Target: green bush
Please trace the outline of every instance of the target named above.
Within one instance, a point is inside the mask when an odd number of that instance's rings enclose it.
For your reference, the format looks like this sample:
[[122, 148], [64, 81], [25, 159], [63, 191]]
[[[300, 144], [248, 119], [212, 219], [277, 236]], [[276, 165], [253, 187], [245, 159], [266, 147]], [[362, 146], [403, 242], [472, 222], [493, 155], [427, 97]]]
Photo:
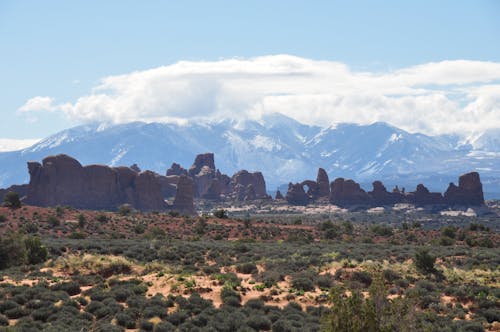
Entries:
[[21, 207], [21, 202], [18, 193], [10, 191], [4, 195], [4, 206], [11, 208], [16, 209]]
[[314, 285], [313, 281], [311, 279], [304, 277], [300, 277], [298, 278], [294, 278], [292, 281], [292, 287], [298, 290], [307, 291], [314, 291], [315, 288]]
[[16, 233], [9, 233], [4, 236], [0, 237], [0, 269], [4, 269], [12, 266], [16, 266], [24, 264], [27, 260], [27, 256], [26, 247], [24, 243], [23, 238], [20, 234]]
[[228, 217], [227, 211], [223, 209], [216, 209], [218, 210], [214, 210], [213, 213], [214, 217], [221, 219], [227, 219]]
[[29, 264], [38, 264], [46, 261], [48, 255], [48, 251], [46, 247], [42, 244], [40, 238], [36, 237], [31, 237], [31, 236], [26, 238], [24, 242], [25, 244], [27, 256], [27, 260]]
[[117, 322], [119, 325], [128, 329], [134, 329], [136, 326], [136, 319], [130, 314], [125, 312], [121, 312], [116, 315], [116, 318]]
[[9, 321], [7, 317], [1, 314], [0, 315], [0, 326], [7, 326], [9, 325]]
[[420, 248], [415, 254], [415, 265], [417, 269], [421, 272], [425, 274], [433, 273], [436, 272], [435, 266], [436, 257], [432, 256], [429, 252], [429, 249], [424, 248]]
[[77, 295], [81, 293], [81, 289], [79, 284], [73, 281], [69, 281], [71, 282], [58, 283], [52, 286], [51, 287], [52, 290], [58, 291], [62, 291], [66, 292], [69, 296], [72, 296]]
[[254, 263], [248, 262], [236, 266], [236, 269], [238, 273], [247, 274], [252, 274], [257, 272], [257, 267]]

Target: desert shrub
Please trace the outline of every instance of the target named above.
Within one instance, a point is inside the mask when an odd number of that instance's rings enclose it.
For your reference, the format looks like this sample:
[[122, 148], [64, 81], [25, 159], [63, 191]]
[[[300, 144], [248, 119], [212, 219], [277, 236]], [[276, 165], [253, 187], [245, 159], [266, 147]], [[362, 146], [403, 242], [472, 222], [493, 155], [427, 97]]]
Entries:
[[30, 314], [29, 310], [26, 309], [21, 306], [17, 306], [4, 312], [5, 316], [6, 316], [10, 319], [18, 319], [22, 317], [26, 316]]
[[292, 287], [298, 290], [307, 291], [314, 291], [315, 288], [314, 285], [313, 281], [309, 278], [305, 277], [297, 277], [299, 278], [294, 278], [292, 281]]
[[454, 244], [455, 242], [453, 238], [452, 237], [444, 236], [443, 236], [438, 240], [438, 244], [442, 246], [450, 246]]
[[46, 247], [41, 243], [40, 238], [30, 236], [25, 238], [24, 242], [26, 250], [27, 260], [28, 264], [38, 264], [43, 262], [47, 259], [48, 251]]
[[147, 320], [142, 320], [139, 325], [140, 325], [140, 330], [143, 331], [153, 331], [154, 327], [154, 324], [151, 322]]
[[391, 282], [391, 283], [399, 279], [400, 279], [401, 276], [395, 271], [391, 269], [384, 269], [382, 273], [383, 277], [386, 281]]
[[374, 233], [380, 236], [392, 236], [393, 234], [393, 229], [389, 225], [381, 224], [378, 224], [371, 226], [370, 230]]
[[55, 227], [60, 226], [60, 221], [57, 217], [53, 215], [49, 215], [47, 218], [47, 223], [48, 223], [50, 227], [54, 228]]
[[256, 330], [262, 330], [266, 331], [271, 329], [272, 322], [271, 321], [268, 317], [258, 314], [254, 314], [249, 316], [246, 322], [247, 325]]
[[116, 320], [119, 325], [124, 327], [128, 329], [132, 329], [136, 327], [136, 319], [130, 313], [124, 312], [120, 312], [115, 316]]
[[7, 326], [9, 325], [9, 321], [7, 317], [1, 314], [0, 315], [0, 326]]
[[105, 214], [99, 214], [96, 218], [97, 221], [102, 223], [106, 223], [109, 219], [108, 218]]
[[172, 323], [168, 322], [162, 322], [154, 326], [153, 332], [172, 332], [176, 330], [176, 328]]
[[38, 233], [39, 227], [38, 229], [38, 224], [34, 222], [26, 222], [22, 227], [25, 233], [30, 234], [34, 234]]
[[167, 321], [174, 325], [178, 326], [179, 325], [183, 323], [188, 317], [188, 313], [184, 311], [180, 310], [182, 311], [177, 311], [172, 313], [167, 316]]
[[73, 233], [69, 234], [68, 238], [73, 239], [84, 239], [88, 236], [84, 233], [82, 232], [71, 232]]
[[143, 317], [146, 318], [151, 318], [156, 316], [161, 318], [165, 318], [167, 315], [167, 311], [165, 307], [157, 306], [148, 306], [144, 309], [143, 313]]
[[117, 211], [120, 215], [125, 216], [130, 215], [132, 211], [132, 207], [128, 204], [123, 204], [118, 207], [118, 211]]
[[257, 267], [254, 263], [248, 262], [236, 266], [236, 269], [238, 273], [247, 274], [252, 274], [257, 272]]
[[238, 278], [236, 274], [230, 272], [228, 273], [219, 273], [214, 275], [213, 277], [217, 280], [220, 285], [224, 285], [226, 289], [227, 288], [235, 288], [241, 284], [241, 280]]
[[456, 323], [459, 327], [459, 331], [470, 332], [484, 332], [485, 330], [482, 324], [478, 322], [460, 321]]
[[26, 262], [27, 258], [26, 248], [23, 240], [21, 235], [17, 233], [9, 233], [4, 236], [0, 237], [0, 269], [8, 268], [9, 267], [23, 264]]
[[98, 322], [95, 327], [95, 331], [117, 332], [122, 332], [124, 331], [123, 327], [119, 326], [106, 322]]
[[260, 309], [264, 308], [265, 304], [265, 303], [263, 300], [259, 299], [251, 299], [246, 302], [245, 307], [248, 307], [256, 310], [260, 310]]
[[434, 265], [436, 260], [436, 257], [435, 257], [430, 254], [428, 249], [424, 248], [422, 248], [415, 253], [415, 265], [417, 269], [421, 272], [425, 274], [437, 272]]
[[6, 221], [7, 219], [7, 217], [5, 215], [1, 214], [0, 215], [0, 223], [2, 223]]
[[16, 209], [21, 207], [21, 202], [18, 193], [10, 191], [4, 195], [4, 206], [11, 208]]
[[70, 282], [60, 283], [54, 284], [56, 285], [51, 286], [51, 289], [56, 291], [60, 290], [66, 292], [70, 296], [78, 295], [81, 291], [80, 286], [77, 282], [71, 281]]
[[492, 323], [496, 321], [496, 322], [500, 322], [500, 312], [494, 307], [491, 308], [478, 310], [478, 314], [482, 316], [486, 319], [488, 323]]
[[0, 311], [1, 313], [5, 313], [5, 311], [18, 307], [20, 305], [16, 302], [11, 300], [5, 300], [1, 302], [0, 303]]
[[279, 319], [273, 323], [272, 326], [272, 332], [286, 332], [293, 331], [295, 330], [291, 324], [287, 321], [283, 319]]
[[452, 239], [454, 239], [456, 235], [457, 228], [453, 226], [446, 226], [441, 229], [441, 234], [444, 236], [448, 237]]
[[139, 223], [134, 226], [134, 232], [137, 234], [142, 234], [146, 231], [147, 227], [145, 224]]
[[50, 316], [56, 312], [57, 310], [55, 306], [53, 305], [49, 305], [51, 306], [46, 306], [39, 308], [35, 310], [31, 313], [31, 317], [35, 320], [46, 322]]
[[223, 209], [217, 209], [213, 211], [214, 218], [215, 217], [221, 219], [227, 219], [228, 217], [227, 211]]
[[318, 275], [316, 278], [316, 284], [322, 289], [328, 289], [332, 287], [333, 285], [333, 280], [334, 276], [329, 273], [322, 275]]
[[354, 271], [351, 278], [353, 280], [361, 283], [367, 286], [371, 285], [372, 281], [372, 278], [370, 273], [366, 271]]

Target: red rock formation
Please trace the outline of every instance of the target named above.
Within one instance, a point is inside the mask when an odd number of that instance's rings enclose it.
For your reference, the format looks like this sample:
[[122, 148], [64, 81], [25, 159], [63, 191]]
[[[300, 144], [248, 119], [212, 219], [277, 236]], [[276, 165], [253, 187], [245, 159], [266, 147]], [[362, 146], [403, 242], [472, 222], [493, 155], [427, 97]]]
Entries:
[[443, 197], [441, 193], [435, 192], [431, 192], [422, 184], [418, 184], [415, 192], [411, 192], [405, 195], [405, 199], [410, 203], [421, 206], [428, 205], [440, 205], [444, 203]]
[[459, 176], [459, 183], [458, 187], [451, 182], [448, 188], [444, 195], [444, 199], [447, 204], [452, 205], [473, 206], [477, 206], [484, 205], [484, 197], [481, 183], [479, 174], [476, 172], [472, 172]]
[[246, 188], [244, 200], [246, 201], [250, 201], [255, 200], [257, 199], [256, 195], [255, 190], [252, 184], [251, 184], [246, 187]]
[[276, 200], [283, 200], [284, 198], [281, 192], [279, 191], [281, 190], [277, 190], [275, 197]]
[[130, 170], [131, 169], [136, 172], [139, 173], [141, 172], [141, 170], [137, 164], [135, 162], [134, 164], [130, 166]]
[[328, 198], [330, 194], [330, 184], [328, 175], [324, 169], [319, 167], [316, 182], [318, 186], [318, 192], [317, 194], [318, 198], [324, 197]]
[[200, 154], [196, 156], [195, 160], [192, 166], [190, 167], [188, 172], [190, 177], [194, 178], [195, 175], [199, 174], [203, 167], [208, 167], [208, 169], [213, 170], [215, 171], [214, 154], [212, 153], [203, 153], [205, 154]]
[[302, 184], [301, 183], [297, 183], [295, 184], [289, 183], [288, 190], [286, 194], [285, 198], [288, 203], [288, 204], [295, 205], [305, 205], [309, 204], [310, 200], [310, 196], [306, 194], [306, 193]]
[[185, 175], [181, 175], [177, 184], [177, 190], [173, 204], [172, 209], [179, 212], [184, 214], [191, 215], [195, 214], [196, 212], [194, 208], [194, 203], [193, 196], [194, 198], [193, 187], [193, 180]]
[[264, 178], [261, 172], [255, 172], [251, 173], [245, 170], [241, 170], [234, 174], [231, 179], [230, 186], [234, 190], [232, 191], [238, 192], [238, 190], [235, 190], [237, 186], [241, 186], [246, 189], [249, 185], [252, 185], [254, 190], [256, 199], [265, 199], [269, 198], [266, 191], [266, 186]]
[[306, 186], [307, 186], [307, 192], [306, 192], [310, 199], [314, 200], [318, 198], [319, 196], [319, 187], [317, 183], [317, 182], [310, 180], [306, 180], [299, 184], [303, 187]]
[[397, 192], [389, 193], [386, 188], [381, 181], [376, 181], [372, 184], [374, 189], [370, 192], [368, 192], [372, 199], [374, 204], [378, 206], [383, 205], [391, 205], [402, 202], [404, 200], [404, 196]]
[[65, 155], [58, 155], [45, 158], [41, 164], [37, 162], [29, 162], [28, 167], [30, 175], [30, 182], [27, 189], [26, 203], [39, 206], [69, 205], [77, 208], [98, 209], [115, 209], [122, 204], [129, 204], [135, 208], [143, 210], [164, 210], [166, 206], [161, 194], [161, 189], [152, 172], [146, 172], [138, 173], [127, 167], [112, 168], [101, 165], [92, 165], [83, 167], [77, 160]]
[[179, 176], [182, 175], [186, 175], [188, 174], [186, 169], [184, 168], [179, 164], [174, 162], [168, 170], [167, 168], [166, 175], [169, 176], [175, 175]]
[[329, 199], [331, 203], [339, 206], [360, 205], [368, 205], [371, 201], [371, 197], [362, 189], [361, 189], [360, 185], [352, 180], [346, 180], [342, 178], [336, 178], [331, 184], [330, 197]]

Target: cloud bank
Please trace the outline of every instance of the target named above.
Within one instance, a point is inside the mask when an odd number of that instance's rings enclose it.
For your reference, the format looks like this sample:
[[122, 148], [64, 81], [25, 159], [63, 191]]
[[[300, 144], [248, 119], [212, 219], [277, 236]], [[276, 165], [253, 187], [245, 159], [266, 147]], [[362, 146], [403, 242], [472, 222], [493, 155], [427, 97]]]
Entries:
[[40, 96], [28, 100], [18, 111], [25, 113], [36, 112], [62, 112], [70, 118], [81, 122], [100, 121], [119, 123], [134, 121], [170, 121], [183, 122], [202, 119], [239, 118], [257, 119], [267, 113], [280, 112], [304, 123], [325, 126], [342, 122], [366, 124], [383, 121], [412, 132], [432, 134], [456, 133], [468, 135], [500, 127], [500, 63], [480, 61], [457, 60], [423, 64], [387, 72], [365, 72], [352, 70], [343, 63], [331, 61], [319, 61], [287, 55], [274, 55], [245, 59], [230, 59], [210, 62], [200, 61], [181, 61], [171, 65], [122, 75], [105, 77], [90, 93], [68, 103], [57, 103], [52, 97]]

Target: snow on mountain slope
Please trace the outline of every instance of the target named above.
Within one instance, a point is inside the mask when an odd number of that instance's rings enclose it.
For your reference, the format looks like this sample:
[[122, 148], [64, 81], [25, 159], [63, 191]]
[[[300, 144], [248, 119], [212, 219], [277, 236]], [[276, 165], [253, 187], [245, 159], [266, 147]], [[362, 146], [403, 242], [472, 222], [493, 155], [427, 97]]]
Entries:
[[315, 179], [318, 166], [325, 168], [332, 179], [340, 176], [352, 178], [363, 183], [369, 183], [376, 179], [415, 185], [421, 180], [432, 188], [437, 186], [442, 192], [451, 178], [454, 182], [459, 174], [473, 170], [480, 171], [482, 177], [494, 192], [500, 192], [499, 174], [500, 164], [497, 141], [491, 138], [477, 139], [473, 144], [461, 145], [458, 137], [448, 136], [432, 137], [420, 134], [412, 134], [384, 123], [375, 123], [371, 125], [340, 124], [324, 128], [302, 124], [281, 114], [273, 114], [256, 121], [244, 121], [228, 120], [181, 125], [175, 124], [135, 122], [121, 125], [93, 124], [74, 127], [51, 136], [24, 150], [0, 153], [0, 188], [15, 183], [26, 183], [29, 179], [25, 162], [32, 160], [41, 160], [48, 155], [65, 153], [76, 158], [83, 164], [99, 163], [115, 166], [137, 164], [143, 169], [150, 169], [163, 174], [173, 161], [189, 167], [198, 153], [214, 152], [216, 165], [221, 171], [230, 175], [241, 169], [263, 171], [269, 190], [273, 190], [279, 185], [308, 178]]

